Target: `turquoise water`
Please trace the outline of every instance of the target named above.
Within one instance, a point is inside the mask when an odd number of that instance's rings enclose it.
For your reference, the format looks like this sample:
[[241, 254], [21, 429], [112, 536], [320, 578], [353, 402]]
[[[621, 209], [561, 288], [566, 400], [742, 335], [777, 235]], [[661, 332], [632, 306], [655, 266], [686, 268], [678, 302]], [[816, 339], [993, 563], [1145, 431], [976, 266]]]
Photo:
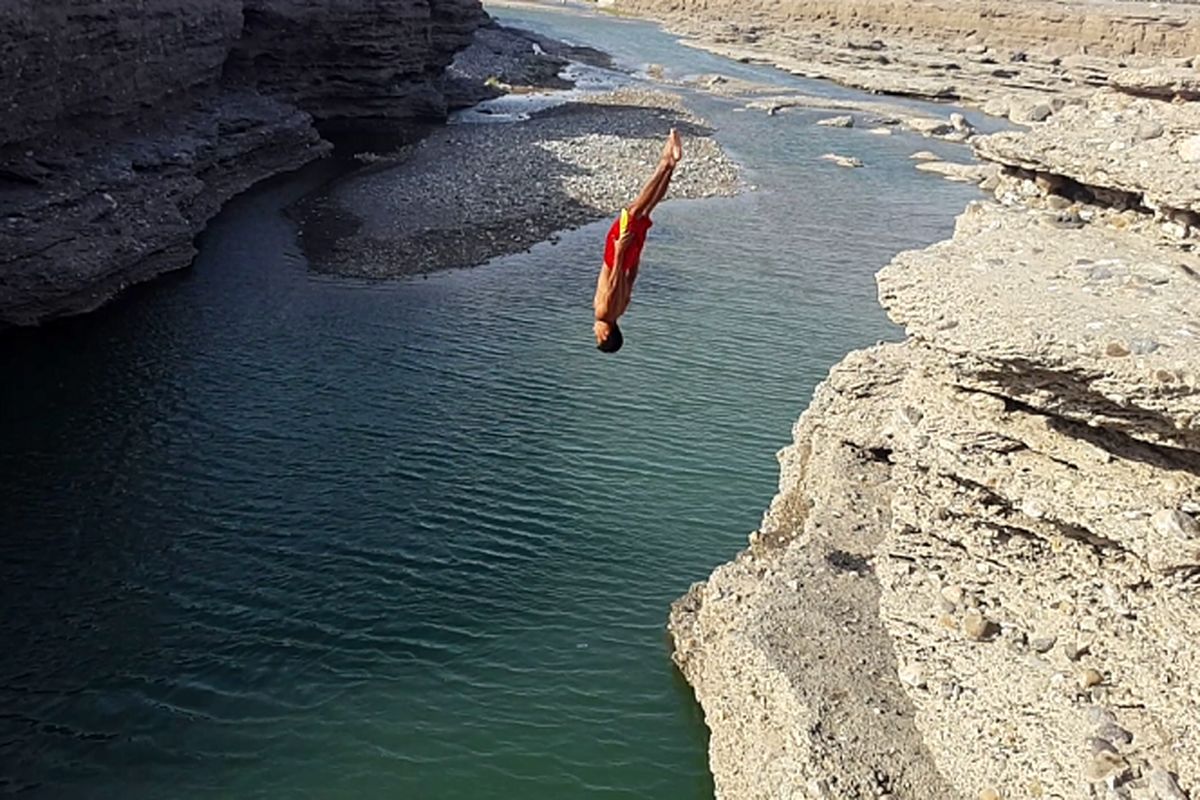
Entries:
[[[702, 715], [671, 664], [664, 625], [669, 602], [740, 548], [775, 490], [777, 451], [823, 374], [849, 349], [895, 335], [876, 303], [872, 275], [895, 251], [943, 238], [974, 190], [918, 174], [906, 157], [929, 142], [812, 127], [817, 112], [769, 118], [709, 97], [694, 101], [759, 190], [728, 200], [667, 203], [658, 215], [619, 358], [600, 357], [590, 341], [590, 301], [605, 222], [477, 269], [389, 283], [357, 283], [309, 273], [283, 208], [335, 171], [326, 164], [260, 187], [231, 203], [202, 238], [195, 268], [156, 282], [91, 316], [0, 340], [0, 600], [0, 793], [49, 798], [708, 798]], [[797, 85], [794, 79], [687, 50], [648, 25], [551, 13], [501, 12], [500, 16], [612, 50], [628, 65], [655, 60], [682, 74], [716, 69]], [[861, 156], [869, 168], [848, 172], [816, 158], [831, 148]]]

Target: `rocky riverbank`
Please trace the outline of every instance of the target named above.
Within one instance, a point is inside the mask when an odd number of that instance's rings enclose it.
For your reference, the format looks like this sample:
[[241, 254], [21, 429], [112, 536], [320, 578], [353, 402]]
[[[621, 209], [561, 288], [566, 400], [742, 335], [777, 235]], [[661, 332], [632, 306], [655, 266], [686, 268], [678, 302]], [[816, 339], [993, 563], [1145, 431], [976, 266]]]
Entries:
[[[1200, 594], [1200, 234], [1200, 112], [1193, 73], [1170, 61], [1136, 68], [1096, 55], [1103, 68], [1064, 92], [1039, 85], [1022, 98], [1044, 109], [1021, 116], [1031, 127], [987, 136], [963, 132], [984, 162], [988, 200], [972, 204], [959, 220], [953, 240], [899, 256], [879, 276], [881, 302], [908, 335], [905, 341], [853, 353], [831, 370], [781, 454], [780, 491], [747, 549], [675, 603], [669, 619], [676, 661], [696, 692], [711, 731], [710, 760], [719, 798], [1081, 798], [1175, 800], [1200, 797], [1200, 632], [1195, 613]], [[1012, 87], [982, 80], [969, 99], [997, 103]], [[850, 104], [850, 124], [881, 122], [883, 109]], [[1144, 9], [1146, 30], [1192, 8]], [[748, 104], [773, 114], [787, 108], [791, 99], [765, 96]], [[750, 96], [756, 87], [722, 88], [723, 78], [711, 90]], [[712, 9], [690, 16], [692, 26], [711, 25]], [[1091, 46], [1123, 38], [1105, 27]], [[990, 40], [973, 55], [996, 57]], [[946, 119], [933, 135], [955, 135]], [[1006, 42], [1010, 21], [996, 24]]]
[[98, 307], [129, 285], [190, 264], [195, 252], [191, 241], [227, 199], [265, 177], [295, 168], [329, 151], [317, 129], [377, 127], [395, 131], [415, 119], [444, 119], [448, 106], [441, 73], [485, 19], [478, 0], [327, 4], [298, 0], [210, 0], [158, 3], [152, 9], [132, 0], [72, 3], [5, 4], [0, 10], [0, 153], [0, 327], [29, 324]]
[[688, 111], [677, 94], [641, 86], [629, 86], [610, 92], [589, 94], [571, 102], [538, 112], [524, 121], [450, 126], [399, 152], [378, 157], [375, 169], [353, 174], [300, 204], [294, 212], [302, 223], [303, 241], [311, 263], [318, 270], [354, 277], [385, 278], [481, 264], [494, 257], [524, 250], [562, 230], [610, 217], [635, 197], [657, 162], [666, 133], [675, 126], [686, 139], [686, 157], [676, 173], [669, 198], [699, 198], [734, 194], [738, 189], [738, 169], [721, 151], [704, 121]]
[[605, 4], [616, 11], [653, 17], [689, 39], [687, 43], [742, 61], [770, 64], [797, 75], [825, 79], [879, 93], [958, 101], [985, 107], [988, 112], [1022, 122], [1044, 118], [1065, 105], [1078, 102], [1124, 67], [1163, 66], [1194, 74], [1196, 53], [1200, 52], [1200, 5], [1131, 2], [1028, 0], [1016, 3], [999, 0], [965, 3], [948, 0], [819, 0], [801, 3], [764, 0], [614, 0]]

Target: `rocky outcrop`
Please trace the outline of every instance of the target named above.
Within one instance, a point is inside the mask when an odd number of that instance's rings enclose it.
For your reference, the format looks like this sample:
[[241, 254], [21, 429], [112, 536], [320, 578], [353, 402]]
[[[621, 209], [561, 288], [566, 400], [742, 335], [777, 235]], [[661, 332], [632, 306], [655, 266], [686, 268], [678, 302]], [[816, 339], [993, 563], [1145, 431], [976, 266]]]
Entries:
[[0, 5], [0, 110], [0, 144], [20, 141], [78, 120], [135, 117], [167, 99], [216, 82], [242, 28], [242, 0], [212, 0], [147, 4], [121, 0], [77, 0], [49, 3], [34, 0], [15, 0]]
[[[1200, 124], [1200, 107], [1105, 93], [1029, 132], [979, 138], [976, 148], [1004, 169], [991, 201], [974, 203], [960, 219], [952, 240], [899, 256], [879, 274], [880, 299], [908, 339], [852, 354], [832, 370], [795, 428], [795, 442], [780, 453], [780, 491], [747, 550], [675, 604], [670, 619], [677, 664], [694, 687], [712, 733], [709, 753], [719, 798], [1087, 798], [1161, 800], [1200, 796], [1200, 482], [1200, 261], [1193, 233], [1168, 215], [1194, 209], [1200, 168], [1179, 150]], [[1135, 132], [1151, 118], [1165, 129], [1153, 138]]]
[[1200, 45], [1200, 31], [1191, 26], [1194, 9], [1187, 6], [1159, 7], [1136, 2], [1109, 2], [1102, 4], [1078, 4], [1039, 0], [1025, 0], [1019, 4], [991, 1], [963, 3], [952, 0], [782, 0], [616, 0], [616, 8], [643, 13], [659, 13], [749, 27], [749, 39], [773, 24], [786, 21], [796, 31], [807, 24], [841, 32], [857, 29], [878, 37], [900, 36], [941, 42], [956, 41], [1007, 47], [1040, 48], [1050, 45], [1067, 53], [1084, 51], [1101, 56], [1145, 55], [1152, 56], [1194, 55]]
[[465, 2], [415, 2], [404, 0], [381, 3], [350, 2], [330, 3], [325, 0], [244, 0], [244, 25], [227, 72], [259, 87], [265, 93], [290, 101], [321, 119], [364, 119], [372, 120], [445, 115], [446, 107], [440, 87], [441, 74], [457, 51], [467, 46], [480, 20], [478, 5]]
[[1089, 89], [1105, 84], [1122, 61], [1134, 66], [1147, 59], [1175, 58], [1172, 68], [1187, 71], [1200, 47], [1200, 6], [1151, 4], [1131, 2], [1065, 3], [1048, 0], [961, 2], [954, 0], [783, 0], [616, 0], [618, 10], [659, 18], [699, 46], [737, 59], [767, 63], [801, 76], [824, 78], [875, 92], [958, 100], [982, 105], [991, 101], [991, 112], [1025, 119], [1028, 110], [1045, 105], [1047, 95], [1056, 96], [1058, 104], [1085, 95]]
[[1069, 193], [1068, 183], [1086, 200], [1083, 190], [1092, 186], [1092, 199], [1098, 198], [1105, 207], [1141, 208], [1158, 212], [1158, 217], [1182, 226], [1180, 235], [1186, 235], [1192, 227], [1200, 227], [1200, 183], [1196, 179], [1196, 165], [1200, 163], [1200, 149], [1189, 158], [1191, 142], [1200, 143], [1200, 107], [1195, 103], [1170, 103], [1133, 97], [1118, 91], [1097, 92], [1083, 105], [1064, 108], [1047, 123], [1024, 133], [1002, 133], [980, 139], [974, 145], [983, 158], [1045, 176], [1043, 180], [1063, 194]]
[[130, 0], [42, 3], [21, 0], [0, 7], [0, 153], [0, 326], [31, 324], [97, 307], [128, 285], [189, 264], [194, 254], [192, 240], [227, 199], [265, 177], [295, 168], [328, 151], [313, 122], [437, 118], [445, 114], [440, 73], [484, 18], [478, 0], [396, 0], [328, 3], [303, 0], [179, 0], [151, 5]]

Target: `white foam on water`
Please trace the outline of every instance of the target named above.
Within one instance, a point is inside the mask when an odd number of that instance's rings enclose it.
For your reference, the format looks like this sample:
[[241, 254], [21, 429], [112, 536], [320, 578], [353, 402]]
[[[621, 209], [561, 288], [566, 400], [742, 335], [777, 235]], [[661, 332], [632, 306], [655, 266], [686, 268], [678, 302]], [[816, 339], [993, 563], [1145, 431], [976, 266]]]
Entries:
[[633, 82], [629, 76], [618, 71], [571, 61], [558, 76], [575, 84], [573, 89], [533, 92], [521, 94], [511, 94], [482, 102], [473, 107], [456, 112], [450, 116], [449, 124], [507, 123], [527, 120], [536, 113], [583, 99], [588, 95], [608, 92]]

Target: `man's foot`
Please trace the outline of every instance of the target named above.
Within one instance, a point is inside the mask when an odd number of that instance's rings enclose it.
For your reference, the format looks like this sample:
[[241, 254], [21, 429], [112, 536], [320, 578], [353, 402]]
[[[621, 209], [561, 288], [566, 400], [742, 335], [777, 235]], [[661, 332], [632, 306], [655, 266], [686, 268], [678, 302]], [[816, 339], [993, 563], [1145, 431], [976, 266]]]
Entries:
[[682, 147], [681, 140], [677, 131], [672, 128], [663, 147], [662, 160], [673, 167], [682, 159]]

